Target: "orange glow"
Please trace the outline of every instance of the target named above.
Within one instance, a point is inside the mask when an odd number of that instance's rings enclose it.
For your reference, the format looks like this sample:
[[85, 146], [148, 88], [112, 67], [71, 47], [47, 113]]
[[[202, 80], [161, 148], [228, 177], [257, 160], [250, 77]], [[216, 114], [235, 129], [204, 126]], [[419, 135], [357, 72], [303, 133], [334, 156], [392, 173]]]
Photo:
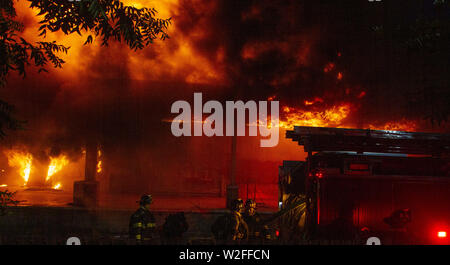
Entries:
[[1, 184], [0, 187], [7, 187], [9, 185], [5, 184]]
[[310, 101], [306, 100], [304, 102], [305, 106], [314, 105], [312, 104], [319, 103], [323, 103], [323, 99], [319, 98], [320, 97], [315, 97], [314, 100]]
[[[135, 52], [127, 50], [129, 68], [134, 70], [131, 73], [132, 79], [139, 80], [159, 80], [176, 79], [181, 80], [187, 83], [206, 84], [222, 84], [226, 82], [224, 74], [224, 49], [218, 48], [213, 56], [205, 54], [195, 48], [195, 42], [205, 37], [208, 33], [205, 29], [209, 28], [201, 22], [189, 31], [189, 35], [185, 35], [182, 31], [178, 29], [177, 20], [172, 20], [172, 24], [168, 27], [168, 33], [171, 38], [164, 41], [155, 41], [152, 45], [153, 52], [148, 56], [148, 51], [144, 50]], [[147, 1], [143, 0], [134, 0], [132, 1], [122, 1], [126, 4], [132, 4], [138, 7], [146, 7], [155, 8], [158, 12], [157, 17], [162, 18], [175, 17], [179, 15], [177, 8], [179, 4], [178, 0]], [[216, 3], [212, 0], [210, 3], [202, 5], [200, 12], [206, 13], [211, 10], [213, 10]], [[101, 46], [98, 44], [95, 45], [97, 49]]]
[[[208, 84], [226, 83], [224, 71], [224, 49], [218, 49], [215, 56], [211, 56], [195, 49], [195, 42], [208, 34], [205, 30], [206, 26], [201, 23], [190, 31], [189, 35], [185, 34], [180, 30], [176, 20], [172, 20], [167, 32], [171, 38], [164, 41], [157, 40], [151, 45], [154, 52], [149, 53], [148, 49], [133, 51], [121, 44], [111, 42], [110, 49], [116, 50], [121, 61], [126, 63], [129, 69], [133, 69], [130, 73], [130, 78], [134, 80], [179, 80], [187, 83]], [[94, 38], [94, 43], [87, 45], [83, 45], [87, 37], [91, 32], [82, 31], [82, 37], [77, 34], [66, 35], [60, 32], [47, 32], [46, 38], [39, 37], [39, 21], [42, 17], [37, 17], [39, 10], [29, 8], [29, 3], [25, 1], [17, 1], [15, 5], [19, 21], [26, 21], [27, 26], [20, 36], [30, 42], [45, 41], [54, 41], [70, 48], [67, 54], [57, 54], [66, 62], [61, 69], [54, 69], [49, 65], [46, 69], [67, 79], [75, 79], [74, 76], [88, 70], [90, 62], [86, 58], [86, 54], [92, 57], [104, 50], [100, 40]], [[123, 4], [133, 6], [137, 8], [147, 7], [156, 9], [158, 18], [178, 17], [178, 0], [163, 0], [157, 1], [135, 0], [123, 0]], [[212, 2], [202, 6], [203, 12], [214, 9], [216, 3]], [[118, 58], [111, 58], [107, 60], [114, 62]]]
[[241, 57], [245, 60], [250, 60], [258, 58], [261, 55], [265, 53], [273, 50], [277, 50], [286, 53], [289, 51], [288, 45], [286, 42], [276, 41], [272, 41], [268, 42], [250, 42], [245, 44], [243, 48], [241, 53]]
[[413, 121], [409, 121], [405, 119], [400, 120], [402, 121], [390, 122], [388, 122], [382, 125], [374, 125], [370, 124], [368, 128], [375, 130], [380, 130], [399, 131], [404, 131], [413, 132], [417, 130], [417, 126], [415, 122]]
[[58, 184], [55, 184], [52, 188], [56, 190], [61, 189], [62, 186], [61, 183], [56, 183]]
[[342, 105], [332, 107], [323, 111], [307, 111], [291, 107], [283, 107], [283, 111], [287, 114], [280, 120], [280, 127], [287, 129], [291, 129], [295, 126], [303, 126], [326, 127], [341, 127], [343, 122], [348, 116], [351, 108], [349, 104], [340, 104]]
[[24, 182], [24, 186], [26, 186], [28, 182], [30, 175], [32, 167], [32, 162], [33, 158], [31, 154], [26, 152], [11, 150], [7, 151], [6, 152], [9, 166], [18, 168], [19, 170], [18, 171]]
[[50, 160], [50, 164], [48, 170], [47, 176], [45, 181], [48, 181], [51, 177], [51, 176], [60, 171], [63, 167], [67, 165], [69, 161], [67, 159], [64, 155], [60, 155], [59, 157], [51, 157]]
[[97, 173], [101, 173], [102, 171], [102, 162], [101, 157], [102, 155], [101, 150], [98, 150], [97, 159], [98, 160], [97, 165]]
[[335, 65], [336, 64], [329, 62], [331, 63], [329, 63], [325, 66], [323, 70], [325, 73], [329, 72], [334, 69]]
[[340, 80], [342, 80], [343, 76], [343, 75], [340, 71], [337, 75], [337, 79]]
[[364, 92], [363, 90], [358, 96], [358, 98], [361, 98], [365, 96], [366, 94], [365, 90]]

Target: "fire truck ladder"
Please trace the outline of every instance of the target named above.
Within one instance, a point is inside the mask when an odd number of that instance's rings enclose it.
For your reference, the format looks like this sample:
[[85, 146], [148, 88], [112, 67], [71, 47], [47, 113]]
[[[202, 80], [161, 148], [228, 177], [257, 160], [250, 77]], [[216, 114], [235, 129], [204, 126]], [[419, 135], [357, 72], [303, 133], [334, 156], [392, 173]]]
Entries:
[[342, 151], [362, 153], [366, 152], [381, 153], [414, 154], [438, 156], [448, 155], [450, 152], [450, 134], [427, 133], [379, 130], [318, 127], [295, 126], [293, 130], [286, 131], [286, 138], [291, 139], [299, 144], [304, 146], [304, 150], [310, 155], [314, 152], [321, 151]]

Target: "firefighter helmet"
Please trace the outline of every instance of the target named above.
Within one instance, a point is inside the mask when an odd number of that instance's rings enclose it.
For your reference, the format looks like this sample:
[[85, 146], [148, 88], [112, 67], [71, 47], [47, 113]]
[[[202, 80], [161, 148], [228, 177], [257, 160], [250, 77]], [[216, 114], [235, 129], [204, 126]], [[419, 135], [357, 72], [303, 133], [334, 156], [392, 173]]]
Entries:
[[231, 210], [234, 211], [241, 211], [243, 209], [244, 205], [244, 203], [242, 199], [238, 198], [238, 199], [233, 200], [230, 206], [231, 206]]
[[153, 200], [152, 197], [152, 195], [148, 194], [144, 194], [146, 195], [142, 195], [140, 201], [139, 200], [140, 205], [144, 205], [151, 204]]
[[256, 203], [255, 201], [251, 199], [247, 199], [245, 203], [245, 207], [248, 208], [256, 208]]

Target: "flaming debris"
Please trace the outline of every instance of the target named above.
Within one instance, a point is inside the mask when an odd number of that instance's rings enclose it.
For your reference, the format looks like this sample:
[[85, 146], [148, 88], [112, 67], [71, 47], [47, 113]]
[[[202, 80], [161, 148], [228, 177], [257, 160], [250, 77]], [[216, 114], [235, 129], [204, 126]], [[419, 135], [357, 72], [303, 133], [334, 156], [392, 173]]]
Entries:
[[61, 183], [56, 183], [58, 184], [55, 184], [52, 188], [56, 190], [60, 189], [61, 187]]

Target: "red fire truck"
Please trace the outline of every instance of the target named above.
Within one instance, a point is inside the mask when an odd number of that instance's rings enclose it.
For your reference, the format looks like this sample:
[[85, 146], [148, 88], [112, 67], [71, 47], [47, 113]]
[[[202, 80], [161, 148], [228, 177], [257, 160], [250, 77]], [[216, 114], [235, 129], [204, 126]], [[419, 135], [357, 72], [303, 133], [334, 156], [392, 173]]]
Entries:
[[288, 131], [286, 137], [298, 142], [308, 154], [306, 161], [284, 161], [279, 171], [280, 203], [280, 211], [291, 212], [281, 217], [280, 232], [280, 239], [305, 239], [322, 241], [326, 240], [339, 240], [349, 243], [354, 242], [365, 243], [368, 238], [379, 240], [383, 244], [449, 244], [450, 220], [450, 135], [425, 133], [314, 127], [295, 127], [294, 130]]

